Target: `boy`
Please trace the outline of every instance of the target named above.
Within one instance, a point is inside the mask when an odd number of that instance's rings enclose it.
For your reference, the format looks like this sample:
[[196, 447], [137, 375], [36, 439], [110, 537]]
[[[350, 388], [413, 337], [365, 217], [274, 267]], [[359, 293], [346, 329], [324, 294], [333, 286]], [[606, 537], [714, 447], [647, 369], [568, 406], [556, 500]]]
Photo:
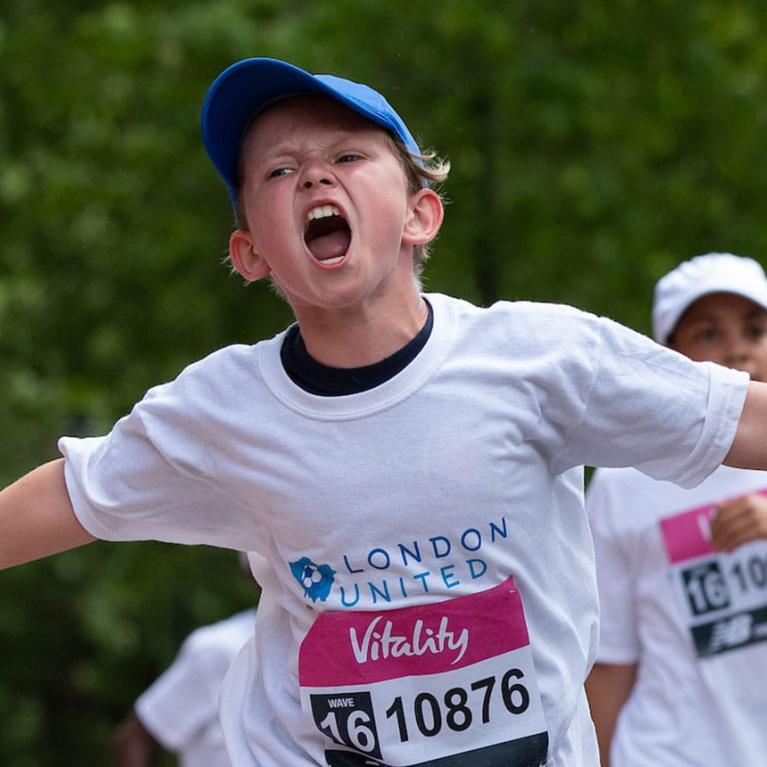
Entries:
[[305, 765], [594, 765], [596, 744], [582, 685], [596, 649], [596, 589], [582, 494], [582, 465], [638, 465], [653, 475], [695, 485], [722, 462], [767, 467], [761, 429], [767, 421], [767, 385], [748, 382], [745, 374], [689, 361], [614, 323], [564, 307], [501, 303], [484, 310], [444, 295], [420, 295], [414, 258], [439, 232], [443, 204], [426, 182], [443, 174], [423, 158], [403, 122], [378, 92], [342, 79], [311, 75], [283, 62], [251, 58], [229, 67], [211, 86], [202, 113], [203, 140], [238, 209], [239, 224], [230, 241], [231, 263], [248, 280], [271, 278], [294, 310], [299, 323], [270, 341], [220, 350], [149, 393], [105, 438], [61, 439], [62, 460], [36, 470], [0, 494], [0, 563], [10, 564], [91, 540], [145, 538], [247, 549], [262, 592], [254, 640], [240, 653], [225, 681], [221, 704], [222, 724], [234, 767]]
[[[631, 469], [599, 469], [587, 492], [587, 507], [595, 540], [602, 629], [598, 660], [586, 685], [598, 734], [603, 765], [615, 767], [762, 764], [767, 753], [767, 702], [760, 672], [767, 664], [767, 480], [763, 472], [738, 470], [723, 466], [690, 491], [655, 481]], [[727, 254], [708, 254], [685, 262], [661, 279], [656, 287], [653, 312], [656, 339], [695, 360], [709, 360], [748, 372], [753, 380], [767, 380], [767, 279], [757, 262]]]

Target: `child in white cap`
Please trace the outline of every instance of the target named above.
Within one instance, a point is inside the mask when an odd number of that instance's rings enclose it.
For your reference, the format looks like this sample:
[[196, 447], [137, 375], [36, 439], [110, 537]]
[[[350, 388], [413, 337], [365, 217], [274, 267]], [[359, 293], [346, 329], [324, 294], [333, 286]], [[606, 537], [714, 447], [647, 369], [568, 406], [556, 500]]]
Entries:
[[248, 59], [230, 67], [212, 84], [202, 112], [203, 139], [237, 209], [238, 224], [230, 239], [231, 262], [247, 280], [269, 278], [290, 304], [298, 323], [271, 340], [221, 349], [148, 394], [107, 436], [59, 441], [64, 459], [42, 467], [0, 493], [0, 565], [8, 565], [93, 540], [153, 539], [247, 549], [262, 592], [254, 640], [239, 654], [223, 685], [220, 717], [234, 767], [473, 765], [592, 767], [599, 758], [583, 685], [595, 651], [597, 604], [590, 538], [583, 506], [583, 465], [638, 465], [652, 475], [694, 486], [724, 461], [767, 468], [767, 386], [726, 368], [694, 363], [615, 323], [567, 307], [503, 302], [484, 309], [445, 295], [421, 293], [417, 273], [424, 251], [440, 230], [444, 207], [430, 183], [445, 176], [445, 168], [424, 157], [403, 122], [382, 96], [366, 86], [267, 59]]
[[[600, 743], [603, 766], [624, 767], [759, 765], [767, 759], [767, 701], [762, 674], [767, 665], [767, 474], [722, 466], [692, 490], [653, 480], [633, 469], [598, 469], [587, 492], [587, 506], [595, 542], [601, 613], [601, 638], [596, 665], [586, 685]], [[767, 380], [767, 278], [758, 262], [729, 254], [711, 253], [685, 262], [657, 282], [653, 307], [653, 328], [656, 339], [695, 360], [708, 360], [750, 373], [751, 380]]]

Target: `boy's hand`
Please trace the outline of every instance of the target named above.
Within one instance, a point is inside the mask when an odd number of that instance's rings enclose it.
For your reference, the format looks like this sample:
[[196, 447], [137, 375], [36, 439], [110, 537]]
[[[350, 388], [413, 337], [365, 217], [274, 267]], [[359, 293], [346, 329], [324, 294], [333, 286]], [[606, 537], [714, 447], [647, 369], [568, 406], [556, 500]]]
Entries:
[[713, 544], [717, 550], [731, 552], [744, 543], [763, 539], [767, 539], [767, 497], [757, 494], [749, 494], [726, 501], [718, 505], [716, 513], [710, 524]]

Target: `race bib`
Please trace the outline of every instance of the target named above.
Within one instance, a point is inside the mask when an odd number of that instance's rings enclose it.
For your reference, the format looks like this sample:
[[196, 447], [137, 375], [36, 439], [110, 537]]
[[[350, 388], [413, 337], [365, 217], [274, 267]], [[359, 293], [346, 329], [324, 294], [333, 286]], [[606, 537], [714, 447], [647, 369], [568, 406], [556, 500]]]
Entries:
[[728, 554], [716, 552], [712, 545], [709, 524], [716, 509], [710, 505], [681, 513], [660, 521], [661, 533], [671, 567], [671, 574], [679, 605], [699, 657], [707, 657], [762, 641], [767, 640], [767, 546], [761, 543], [747, 544]]
[[326, 740], [325, 755], [328, 766], [435, 767], [497, 767], [536, 767], [546, 761], [548, 737], [537, 685], [521, 598], [511, 577], [501, 585], [485, 591], [432, 604], [386, 611], [321, 613], [300, 646], [299, 673], [302, 707]]

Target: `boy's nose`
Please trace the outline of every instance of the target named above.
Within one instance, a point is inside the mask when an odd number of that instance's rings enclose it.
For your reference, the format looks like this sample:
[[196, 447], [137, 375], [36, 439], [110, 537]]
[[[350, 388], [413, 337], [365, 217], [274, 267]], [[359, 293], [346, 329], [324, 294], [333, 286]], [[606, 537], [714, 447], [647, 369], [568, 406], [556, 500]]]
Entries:
[[302, 187], [307, 190], [314, 186], [325, 185], [333, 185], [333, 175], [326, 163], [320, 160], [316, 160], [305, 163], [302, 173]]
[[319, 185], [332, 185], [332, 181], [328, 178], [321, 176], [315, 179], [309, 178], [305, 179], [303, 185], [305, 189], [309, 189], [316, 184]]

